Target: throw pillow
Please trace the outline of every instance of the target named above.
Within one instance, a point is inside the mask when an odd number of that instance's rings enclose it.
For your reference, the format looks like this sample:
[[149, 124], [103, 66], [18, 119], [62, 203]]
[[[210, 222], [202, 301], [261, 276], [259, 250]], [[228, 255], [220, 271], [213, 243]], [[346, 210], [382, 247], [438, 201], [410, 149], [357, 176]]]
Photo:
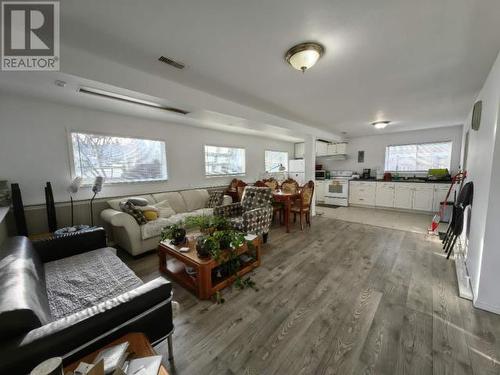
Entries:
[[128, 201], [120, 204], [120, 209], [121, 207], [122, 211], [132, 216], [140, 226], [141, 225], [148, 223], [142, 211], [136, 208], [133, 204]]
[[217, 206], [223, 205], [222, 204], [224, 196], [224, 192], [222, 191], [212, 191], [209, 193], [209, 197], [206, 206], [208, 208], [214, 208]]
[[149, 203], [147, 199], [139, 197], [131, 197], [126, 200], [131, 203], [135, 206], [147, 206]]
[[146, 211], [142, 211], [144, 216], [145, 217], [147, 221], [153, 221], [159, 218], [158, 214], [159, 215], [157, 211], [155, 210], [148, 210]]
[[136, 208], [144, 212], [145, 211], [158, 211], [158, 207], [157, 209], [156, 207], [152, 205], [142, 206], [137, 206], [135, 205]]
[[175, 210], [171, 207], [168, 201], [169, 200], [165, 200], [157, 203], [152, 207], [155, 207], [158, 211], [159, 217], [162, 218], [168, 218], [176, 214]]

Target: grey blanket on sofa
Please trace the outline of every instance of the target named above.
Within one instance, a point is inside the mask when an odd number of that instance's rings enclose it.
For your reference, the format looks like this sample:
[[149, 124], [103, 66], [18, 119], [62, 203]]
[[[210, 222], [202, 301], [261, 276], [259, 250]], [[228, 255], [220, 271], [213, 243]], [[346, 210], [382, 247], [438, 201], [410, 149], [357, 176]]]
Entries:
[[51, 314], [54, 320], [61, 318], [117, 296], [143, 284], [139, 278], [116, 256], [113, 247], [100, 249], [44, 264], [47, 292]]

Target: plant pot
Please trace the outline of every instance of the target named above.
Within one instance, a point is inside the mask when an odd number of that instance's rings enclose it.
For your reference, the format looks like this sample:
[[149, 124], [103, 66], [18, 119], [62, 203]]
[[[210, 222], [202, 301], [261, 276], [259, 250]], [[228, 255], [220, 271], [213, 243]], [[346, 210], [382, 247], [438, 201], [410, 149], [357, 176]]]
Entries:
[[186, 239], [186, 230], [182, 228], [179, 228], [179, 229], [175, 231], [173, 240], [172, 241], [173, 244], [175, 245], [179, 245], [185, 243]]
[[223, 237], [219, 240], [220, 248], [226, 250], [230, 248], [231, 244], [231, 239], [226, 237]]
[[200, 258], [208, 258], [210, 257], [210, 253], [208, 249], [205, 246], [204, 248], [204, 243], [207, 237], [201, 236], [196, 239], [196, 249], [197, 253]]

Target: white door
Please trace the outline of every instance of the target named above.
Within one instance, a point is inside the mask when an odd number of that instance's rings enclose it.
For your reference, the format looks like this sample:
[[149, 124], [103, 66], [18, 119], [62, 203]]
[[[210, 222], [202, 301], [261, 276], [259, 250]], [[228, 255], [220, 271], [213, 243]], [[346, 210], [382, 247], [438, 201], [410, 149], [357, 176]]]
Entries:
[[406, 183], [395, 183], [394, 206], [396, 208], [412, 209], [413, 193], [413, 189], [411, 185]]
[[[435, 184], [434, 187], [433, 208], [433, 212], [438, 212], [440, 208], [440, 202], [444, 201], [448, 192], [450, 185], [451, 184]], [[453, 202], [453, 190], [448, 200]]]
[[395, 183], [377, 182], [376, 199], [376, 206], [387, 207], [394, 207]]
[[433, 205], [434, 185], [429, 185], [423, 184], [420, 186], [416, 186], [412, 189], [414, 189], [413, 205], [413, 209], [417, 210], [426, 211], [433, 211]]
[[305, 144], [303, 143], [295, 143], [294, 148], [294, 157], [297, 158], [303, 158], [304, 156], [304, 152]]

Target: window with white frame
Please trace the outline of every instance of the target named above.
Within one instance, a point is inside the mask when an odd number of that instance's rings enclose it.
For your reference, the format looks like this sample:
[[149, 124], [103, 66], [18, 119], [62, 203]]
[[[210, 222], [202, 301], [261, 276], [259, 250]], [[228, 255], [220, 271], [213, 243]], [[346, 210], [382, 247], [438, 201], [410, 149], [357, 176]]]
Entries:
[[95, 134], [76, 132], [71, 132], [71, 152], [73, 160], [74, 174], [82, 177], [83, 183], [92, 183], [97, 175], [104, 177], [106, 183], [138, 182], [161, 181], [167, 180], [166, 146], [164, 141]]
[[437, 168], [443, 168], [450, 169], [451, 160], [452, 144], [451, 140], [446, 142], [441, 142], [403, 145], [392, 145], [386, 147], [385, 164], [385, 171], [392, 172], [426, 172], [430, 169]]
[[265, 171], [268, 173], [274, 173], [278, 172], [287, 171], [288, 169], [288, 152], [277, 151], [265, 150]]
[[245, 149], [241, 148], [212, 146], [210, 145], [205, 145], [205, 175], [208, 176], [244, 175], [246, 171], [245, 154]]

